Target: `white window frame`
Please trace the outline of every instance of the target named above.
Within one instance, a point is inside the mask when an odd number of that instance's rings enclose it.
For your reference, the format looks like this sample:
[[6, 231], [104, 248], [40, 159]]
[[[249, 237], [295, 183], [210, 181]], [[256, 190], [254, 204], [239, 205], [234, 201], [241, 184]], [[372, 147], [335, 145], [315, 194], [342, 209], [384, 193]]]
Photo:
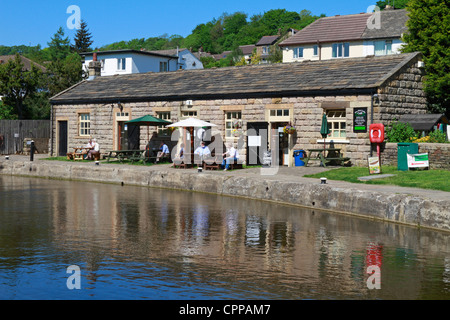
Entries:
[[126, 58], [117, 58], [117, 70], [120, 71], [125, 71], [126, 69]]
[[313, 48], [313, 55], [314, 57], [318, 56], [318, 45], [314, 45]]
[[194, 110], [195, 111], [182, 111], [182, 117], [183, 119], [188, 118], [197, 118], [198, 112]]
[[242, 120], [242, 111], [238, 110], [234, 111], [229, 111], [225, 112], [225, 137], [228, 139], [237, 139], [239, 138], [234, 135], [234, 130], [243, 130], [242, 125], [243, 127]]
[[348, 42], [345, 42], [341, 43], [333, 43], [332, 46], [332, 58], [345, 58], [350, 56], [350, 43]]
[[90, 127], [91, 122], [90, 117], [90, 113], [84, 112], [86, 113], [79, 113], [78, 116], [78, 122], [79, 132], [79, 136], [90, 136], [90, 131], [91, 125]]
[[346, 117], [346, 109], [330, 109], [326, 111], [327, 116], [328, 126], [330, 133], [327, 138], [334, 140], [346, 140], [346, 130], [347, 126]]
[[[171, 112], [169, 111], [159, 111], [157, 112], [156, 113], [156, 117], [170, 122], [171, 120]], [[159, 125], [157, 131], [158, 129], [158, 135], [169, 135], [169, 130], [162, 125]]]
[[[388, 55], [393, 54], [392, 47], [392, 40], [383, 40], [379, 41], [374, 41], [374, 55], [379, 56]], [[377, 46], [382, 47], [381, 51], [380, 48], [377, 52]]]
[[297, 47], [293, 49], [293, 57], [294, 59], [303, 58], [304, 50], [304, 48], [302, 47]]

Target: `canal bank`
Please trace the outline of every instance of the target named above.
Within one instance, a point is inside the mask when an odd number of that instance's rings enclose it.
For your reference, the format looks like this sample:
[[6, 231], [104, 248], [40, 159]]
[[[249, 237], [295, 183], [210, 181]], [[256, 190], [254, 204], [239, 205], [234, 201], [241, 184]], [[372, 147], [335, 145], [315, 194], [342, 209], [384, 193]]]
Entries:
[[98, 166], [89, 162], [78, 163], [53, 161], [38, 159], [32, 162], [24, 156], [11, 156], [9, 160], [0, 159], [0, 174], [56, 179], [76, 180], [162, 188], [201, 192], [263, 200], [367, 218], [404, 224], [417, 227], [422, 227], [446, 231], [450, 231], [450, 199], [448, 192], [391, 186], [385, 186], [362, 184], [355, 184], [339, 181], [329, 181], [325, 184], [321, 184], [320, 180], [302, 177], [306, 174], [320, 172], [327, 169], [316, 167], [297, 167], [289, 168], [281, 167], [277, 170], [266, 172], [259, 168], [230, 171], [206, 171], [199, 173], [194, 169], [174, 169], [165, 164], [146, 167], [108, 163], [102, 163]]

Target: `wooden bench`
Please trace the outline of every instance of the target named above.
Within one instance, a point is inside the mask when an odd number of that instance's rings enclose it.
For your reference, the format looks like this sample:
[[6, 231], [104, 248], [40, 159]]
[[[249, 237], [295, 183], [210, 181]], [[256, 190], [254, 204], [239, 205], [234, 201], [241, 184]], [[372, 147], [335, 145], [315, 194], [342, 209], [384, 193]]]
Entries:
[[231, 163], [230, 165], [230, 169], [232, 170], [237, 169], [243, 169], [243, 167], [242, 163]]
[[181, 168], [186, 169], [192, 167], [192, 164], [182, 163], [184, 162], [179, 163], [175, 163], [175, 161], [172, 166], [174, 168]]

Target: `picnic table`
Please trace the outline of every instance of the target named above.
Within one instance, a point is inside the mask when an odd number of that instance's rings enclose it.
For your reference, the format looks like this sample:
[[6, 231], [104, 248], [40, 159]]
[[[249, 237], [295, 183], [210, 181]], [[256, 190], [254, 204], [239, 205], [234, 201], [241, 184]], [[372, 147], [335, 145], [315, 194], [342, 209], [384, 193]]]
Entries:
[[351, 159], [347, 157], [343, 157], [343, 155], [340, 148], [320, 148], [316, 149], [309, 149], [306, 157], [304, 160], [306, 167], [309, 161], [313, 161], [316, 160], [321, 162], [319, 163], [325, 167], [327, 164], [333, 161], [339, 164], [342, 164]]
[[88, 153], [92, 148], [93, 147], [74, 147], [74, 152], [71, 153], [67, 153], [67, 158], [71, 160], [82, 160], [84, 159], [84, 155]]
[[121, 163], [125, 160], [129, 160], [133, 162], [143, 160], [145, 163], [145, 161], [149, 161], [152, 157], [145, 158], [145, 150], [111, 150], [106, 157], [108, 163], [111, 159], [116, 159]]

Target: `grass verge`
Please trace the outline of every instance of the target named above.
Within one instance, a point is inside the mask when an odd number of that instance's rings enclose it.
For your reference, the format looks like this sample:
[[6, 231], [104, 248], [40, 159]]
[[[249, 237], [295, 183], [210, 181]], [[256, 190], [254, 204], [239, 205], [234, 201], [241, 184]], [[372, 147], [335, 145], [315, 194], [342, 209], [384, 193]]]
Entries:
[[382, 166], [382, 174], [394, 174], [394, 176], [385, 178], [375, 179], [367, 181], [362, 181], [358, 180], [358, 177], [369, 176], [368, 168], [362, 167], [349, 167], [339, 168], [317, 174], [305, 175], [305, 177], [318, 178], [325, 177], [330, 180], [335, 180], [351, 182], [352, 183], [381, 184], [393, 185], [405, 187], [412, 187], [424, 189], [429, 189], [450, 192], [450, 171], [446, 170], [420, 170], [400, 171], [399, 172], [395, 166]]

